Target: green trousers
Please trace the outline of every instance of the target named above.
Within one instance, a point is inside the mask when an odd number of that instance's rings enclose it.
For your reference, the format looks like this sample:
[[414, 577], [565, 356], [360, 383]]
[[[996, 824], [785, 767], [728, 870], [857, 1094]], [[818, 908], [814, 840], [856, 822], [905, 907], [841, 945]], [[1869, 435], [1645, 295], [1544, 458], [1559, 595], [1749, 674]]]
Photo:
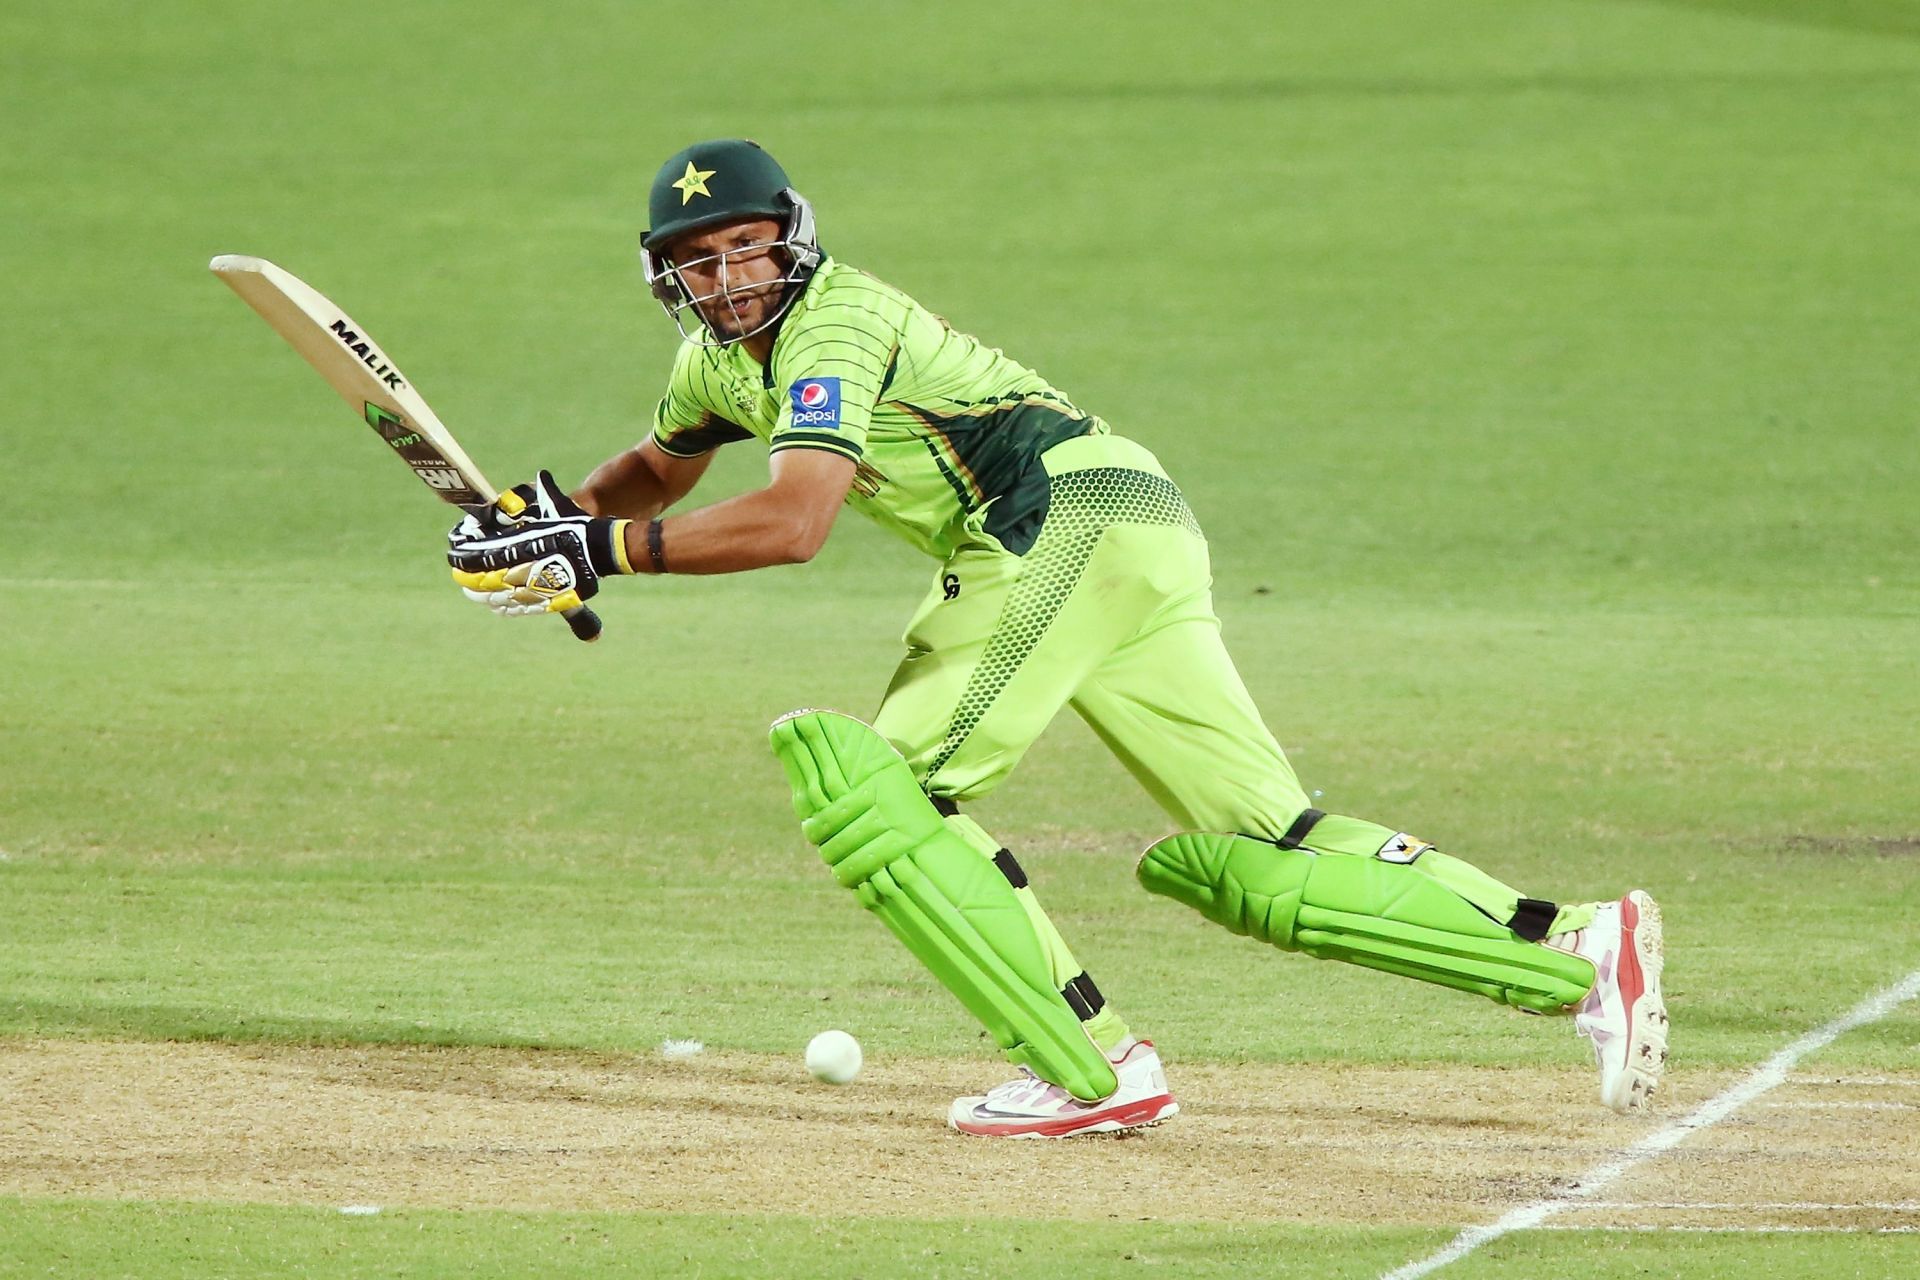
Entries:
[[1064, 706], [1071, 705], [1176, 822], [1185, 828], [1279, 838], [1309, 802], [1290, 765], [1258, 712], [1223, 643], [1213, 607], [1208, 547], [1186, 505], [1150, 451], [1122, 437], [1089, 435], [1058, 444], [1043, 457], [1054, 489], [1046, 524], [1025, 557], [987, 550], [963, 552], [946, 561], [904, 637], [908, 648], [873, 723], [902, 752], [931, 795], [960, 803], [984, 795], [1004, 779]]
[[[873, 725], [903, 755], [926, 792], [947, 810], [993, 790], [1064, 707], [1070, 705], [1182, 829], [1286, 841], [1296, 822], [1311, 822], [1309, 801], [1280, 746], [1263, 721], [1224, 646], [1213, 607], [1207, 542], [1183, 499], [1150, 452], [1124, 437], [1079, 437], [1051, 448], [1042, 458], [1051, 479], [1048, 513], [1037, 539], [1023, 556], [995, 549], [966, 550], [947, 560], [906, 632], [907, 649]], [[1465, 946], [1493, 957], [1531, 954], [1509, 923], [1532, 911], [1529, 937], [1580, 927], [1591, 917], [1591, 905], [1560, 908], [1530, 899], [1471, 865], [1390, 828], [1342, 817], [1322, 824], [1309, 847], [1315, 855], [1395, 862], [1446, 889], [1417, 923], [1437, 924], [1470, 903], [1466, 923], [1484, 916], [1494, 936]], [[1026, 886], [1019, 895], [1049, 956], [1057, 987], [1089, 980]], [[1128, 1034], [1116, 1012], [1104, 1007], [1083, 1018], [1094, 1043], [1110, 1049]], [[968, 816], [953, 812], [946, 821], [986, 858], [1001, 847]], [[1219, 900], [1212, 886], [1182, 889], [1176, 860], [1173, 883], [1162, 873], [1151, 882], [1198, 905]], [[1553, 998], [1528, 997], [1548, 1008], [1583, 991], [1590, 974], [1553, 985]], [[1469, 974], [1435, 978], [1507, 999]], [[1401, 893], [1386, 883], [1380, 909]]]

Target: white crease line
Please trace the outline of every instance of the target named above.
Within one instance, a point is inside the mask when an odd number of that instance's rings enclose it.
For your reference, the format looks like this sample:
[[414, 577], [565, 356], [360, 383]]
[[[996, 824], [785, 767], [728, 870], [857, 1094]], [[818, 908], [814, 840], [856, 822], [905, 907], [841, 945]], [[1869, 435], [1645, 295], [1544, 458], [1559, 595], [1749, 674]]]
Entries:
[[1875, 1211], [1920, 1212], [1920, 1201], [1831, 1203], [1816, 1202], [1662, 1202], [1589, 1200], [1573, 1207], [1574, 1211], [1597, 1210], [1731, 1210], [1754, 1211]]
[[1835, 1086], [1888, 1087], [1902, 1087], [1909, 1088], [1920, 1087], [1920, 1078], [1912, 1077], [1879, 1076], [1861, 1077], [1829, 1077], [1805, 1075], [1789, 1076], [1787, 1083], [1796, 1087], [1805, 1086], [1830, 1087]]
[[1798, 1038], [1772, 1056], [1741, 1081], [1712, 1098], [1685, 1117], [1636, 1142], [1616, 1158], [1586, 1173], [1567, 1191], [1508, 1212], [1492, 1224], [1466, 1228], [1447, 1245], [1427, 1257], [1386, 1273], [1381, 1280], [1415, 1280], [1467, 1255], [1483, 1245], [1518, 1230], [1534, 1228], [1547, 1219], [1608, 1187], [1634, 1167], [1676, 1146], [1693, 1132], [1708, 1128], [1785, 1081], [1788, 1073], [1799, 1060], [1831, 1043], [1846, 1032], [1883, 1019], [1897, 1007], [1920, 994], [1920, 968], [1897, 983], [1866, 998], [1842, 1016]]
[[1920, 1104], [1890, 1101], [1860, 1100], [1831, 1100], [1807, 1099], [1803, 1100], [1771, 1101], [1761, 1104], [1767, 1108], [1782, 1109], [1827, 1110], [1849, 1109], [1872, 1110], [1920, 1110]]
[[1872, 1227], [1836, 1227], [1781, 1224], [1735, 1225], [1660, 1225], [1646, 1224], [1595, 1226], [1561, 1223], [1547, 1223], [1532, 1229], [1547, 1231], [1656, 1233], [1674, 1232], [1720, 1234], [1777, 1234], [1800, 1233], [1849, 1234], [1920, 1234], [1920, 1227], [1910, 1226]]

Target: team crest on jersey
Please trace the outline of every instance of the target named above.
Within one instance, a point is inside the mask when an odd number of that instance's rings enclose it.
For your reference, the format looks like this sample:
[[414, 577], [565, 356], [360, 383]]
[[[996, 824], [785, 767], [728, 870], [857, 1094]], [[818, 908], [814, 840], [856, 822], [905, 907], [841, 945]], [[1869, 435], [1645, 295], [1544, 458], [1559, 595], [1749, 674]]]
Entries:
[[792, 407], [791, 423], [793, 427], [821, 430], [837, 430], [840, 424], [841, 389], [839, 377], [813, 377], [797, 380], [790, 388]]
[[740, 378], [732, 383], [732, 394], [734, 401], [742, 413], [752, 415], [761, 404], [762, 391], [759, 384]]

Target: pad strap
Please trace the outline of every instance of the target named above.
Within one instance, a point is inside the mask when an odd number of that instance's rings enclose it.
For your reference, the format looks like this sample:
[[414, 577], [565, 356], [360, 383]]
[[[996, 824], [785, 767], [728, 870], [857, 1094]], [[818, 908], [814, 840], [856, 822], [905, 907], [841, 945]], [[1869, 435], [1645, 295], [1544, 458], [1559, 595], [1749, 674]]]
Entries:
[[1105, 1006], [1105, 998], [1086, 972], [1082, 971], [1062, 988], [1062, 995], [1083, 1022], [1092, 1020]]
[[1508, 923], [1508, 927], [1519, 936], [1533, 942], [1540, 942], [1546, 937], [1558, 914], [1558, 907], [1554, 902], [1523, 897], [1519, 899], [1515, 913]]
[[1279, 848], [1285, 850], [1291, 850], [1299, 848], [1310, 832], [1326, 815], [1323, 811], [1309, 807], [1302, 812], [1293, 822], [1285, 834], [1276, 842]]

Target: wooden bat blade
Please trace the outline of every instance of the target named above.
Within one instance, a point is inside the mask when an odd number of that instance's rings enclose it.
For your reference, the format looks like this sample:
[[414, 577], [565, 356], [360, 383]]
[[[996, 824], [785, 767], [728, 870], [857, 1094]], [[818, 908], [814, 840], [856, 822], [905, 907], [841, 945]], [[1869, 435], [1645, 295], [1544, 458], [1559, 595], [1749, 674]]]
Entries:
[[311, 286], [265, 259], [244, 255], [221, 255], [212, 260], [209, 267], [282, 336], [389, 445], [428, 487], [449, 503], [464, 506], [491, 503], [497, 492], [397, 366], [353, 318]]

